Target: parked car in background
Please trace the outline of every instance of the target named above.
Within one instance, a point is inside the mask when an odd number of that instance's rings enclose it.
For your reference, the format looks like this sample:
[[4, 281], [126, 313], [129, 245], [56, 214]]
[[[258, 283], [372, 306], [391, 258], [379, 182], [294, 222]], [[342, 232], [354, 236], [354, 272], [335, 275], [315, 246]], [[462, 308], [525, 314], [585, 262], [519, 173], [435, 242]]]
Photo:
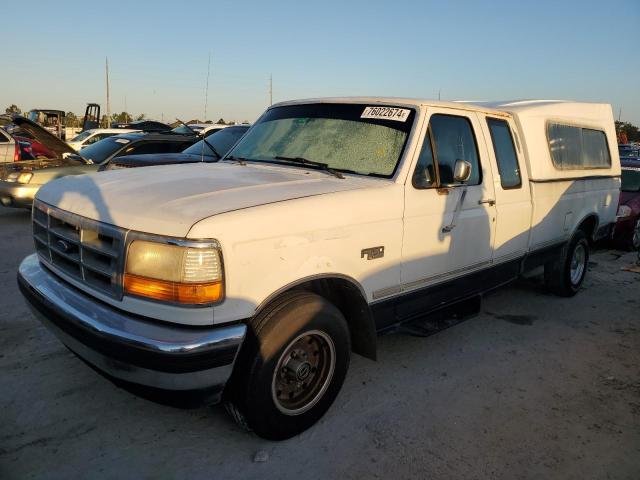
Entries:
[[621, 191], [617, 216], [617, 220], [614, 229], [613, 241], [616, 246], [626, 249], [640, 250], [640, 158], [633, 160], [627, 157], [621, 159]]
[[138, 130], [144, 132], [167, 132], [171, 130], [171, 126], [161, 122], [150, 120], [137, 120], [137, 121], [117, 123], [112, 123], [111, 128], [119, 129]]
[[640, 144], [633, 143], [629, 144], [622, 144], [618, 145], [619, 154], [621, 159], [628, 159], [626, 158], [636, 159], [640, 160]]
[[230, 126], [225, 124], [182, 124], [170, 130], [175, 133], [186, 134], [191, 132], [195, 132], [202, 135], [206, 133], [210, 133], [216, 131], [224, 129]]
[[21, 158], [24, 159], [33, 159], [56, 158], [56, 154], [41, 143], [27, 131], [12, 123], [2, 127], [15, 138], [24, 144], [29, 144], [29, 156]]
[[542, 265], [548, 290], [560, 296], [574, 296], [582, 287], [589, 263], [589, 242], [609, 234], [614, 223], [620, 187], [620, 169], [612, 109], [609, 105], [550, 101], [521, 101], [480, 105], [399, 98], [343, 98], [284, 102], [270, 107], [221, 161], [111, 172], [60, 179], [39, 190], [32, 214], [35, 251], [19, 266], [18, 283], [34, 314], [78, 356], [116, 380], [179, 393], [195, 392], [211, 403], [224, 397], [235, 420], [267, 439], [291, 438], [317, 422], [334, 401], [347, 374], [352, 351], [376, 359], [376, 332], [392, 331], [402, 323], [430, 317], [437, 310], [469, 299], [477, 306], [482, 295]]
[[32, 154], [30, 143], [15, 137], [0, 127], [0, 163], [5, 163], [16, 162], [22, 160], [34, 158]]
[[155, 134], [133, 133], [109, 137], [93, 144], [77, 152], [68, 145], [36, 124], [22, 117], [16, 117], [12, 121], [29, 132], [48, 148], [56, 153], [56, 158], [28, 161], [21, 161], [3, 165], [0, 169], [0, 203], [7, 207], [30, 208], [35, 194], [42, 185], [60, 177], [97, 172], [101, 165], [118, 156], [124, 155], [173, 152], [180, 152], [200, 139], [196, 135]]
[[103, 166], [100, 170], [111, 170], [121, 168], [128, 168], [181, 163], [213, 162], [217, 161], [225, 155], [229, 150], [242, 136], [249, 129], [249, 125], [239, 125], [213, 131], [202, 140], [190, 146], [180, 153], [169, 153], [141, 155], [132, 155], [122, 156], [114, 158]]
[[71, 140], [67, 142], [74, 150], [79, 151], [84, 148], [105, 138], [116, 135], [130, 133], [137, 133], [141, 132], [140, 130], [128, 129], [113, 128], [111, 129], [91, 129], [83, 131], [76, 136]]

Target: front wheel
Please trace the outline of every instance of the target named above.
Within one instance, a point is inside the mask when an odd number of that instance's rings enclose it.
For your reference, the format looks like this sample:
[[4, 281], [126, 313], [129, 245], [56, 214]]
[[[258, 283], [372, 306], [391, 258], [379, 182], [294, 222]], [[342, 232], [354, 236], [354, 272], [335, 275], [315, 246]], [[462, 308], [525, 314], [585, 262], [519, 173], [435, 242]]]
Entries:
[[545, 283], [552, 292], [558, 295], [567, 297], [575, 295], [579, 290], [584, 280], [587, 271], [589, 256], [589, 246], [586, 236], [583, 231], [578, 230], [565, 247], [559, 257], [555, 260], [545, 264], [544, 271]]
[[348, 326], [341, 312], [332, 304], [318, 295], [303, 291], [293, 291], [285, 294], [271, 304], [252, 321], [231, 382], [228, 397], [228, 408], [237, 421], [264, 438], [274, 440], [286, 439], [302, 432], [314, 424], [328, 409], [338, 394], [347, 372], [350, 358], [350, 340]]

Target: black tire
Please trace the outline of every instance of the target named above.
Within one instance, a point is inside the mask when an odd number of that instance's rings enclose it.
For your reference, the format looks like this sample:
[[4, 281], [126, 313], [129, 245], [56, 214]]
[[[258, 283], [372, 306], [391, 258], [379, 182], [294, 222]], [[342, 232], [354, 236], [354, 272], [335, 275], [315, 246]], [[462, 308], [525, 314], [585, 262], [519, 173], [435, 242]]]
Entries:
[[628, 244], [630, 250], [640, 250], [640, 217], [638, 217], [634, 223], [634, 227], [631, 238]]
[[[544, 277], [547, 288], [556, 295], [567, 297], [574, 296], [579, 290], [583, 282], [586, 275], [589, 259], [589, 246], [586, 235], [582, 230], [578, 230], [563, 249], [559, 257], [555, 260], [547, 263], [544, 268]], [[574, 263], [575, 257], [579, 257], [578, 261]], [[577, 265], [581, 267], [581, 270], [576, 269]]]
[[228, 410], [240, 425], [269, 440], [283, 440], [303, 432], [321, 418], [337, 396], [347, 373], [350, 357], [350, 338], [347, 324], [342, 314], [336, 307], [321, 296], [306, 291], [291, 291], [282, 295], [252, 320], [229, 385], [225, 393]]

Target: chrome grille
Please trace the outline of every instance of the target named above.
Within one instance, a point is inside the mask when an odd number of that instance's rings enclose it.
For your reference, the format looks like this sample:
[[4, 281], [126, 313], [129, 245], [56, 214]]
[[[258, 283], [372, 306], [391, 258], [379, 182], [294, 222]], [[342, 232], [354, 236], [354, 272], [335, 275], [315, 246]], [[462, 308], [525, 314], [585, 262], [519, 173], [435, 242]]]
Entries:
[[106, 224], [64, 211], [36, 201], [33, 211], [33, 233], [36, 249], [42, 261], [67, 275], [71, 278], [100, 292], [116, 298], [122, 298], [122, 262], [125, 236], [124, 231]]

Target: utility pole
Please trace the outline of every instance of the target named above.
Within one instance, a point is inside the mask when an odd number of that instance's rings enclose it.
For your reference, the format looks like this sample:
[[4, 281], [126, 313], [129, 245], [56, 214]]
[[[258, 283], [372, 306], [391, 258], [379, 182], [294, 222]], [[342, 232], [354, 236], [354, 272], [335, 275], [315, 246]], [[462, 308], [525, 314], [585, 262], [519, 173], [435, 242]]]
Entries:
[[203, 120], [206, 124], [207, 118], [208, 96], [209, 81], [210, 73], [211, 56], [211, 52], [209, 52], [208, 59], [207, 75], [206, 82], [205, 94], [204, 113], [204, 120]]
[[270, 74], [269, 91], [269, 103], [270, 107], [273, 103], [273, 100], [272, 96], [273, 90], [272, 85], [273, 87], [272, 78], [272, 74]]
[[125, 95], [124, 100], [124, 105], [125, 119], [125, 123], [128, 123], [129, 120], [128, 119], [127, 101], [127, 97]]
[[110, 126], [111, 116], [110, 108], [109, 87], [109, 72], [108, 57], [105, 57], [105, 61], [106, 81], [106, 105], [107, 119], [107, 123], [106, 127], [108, 128]]

